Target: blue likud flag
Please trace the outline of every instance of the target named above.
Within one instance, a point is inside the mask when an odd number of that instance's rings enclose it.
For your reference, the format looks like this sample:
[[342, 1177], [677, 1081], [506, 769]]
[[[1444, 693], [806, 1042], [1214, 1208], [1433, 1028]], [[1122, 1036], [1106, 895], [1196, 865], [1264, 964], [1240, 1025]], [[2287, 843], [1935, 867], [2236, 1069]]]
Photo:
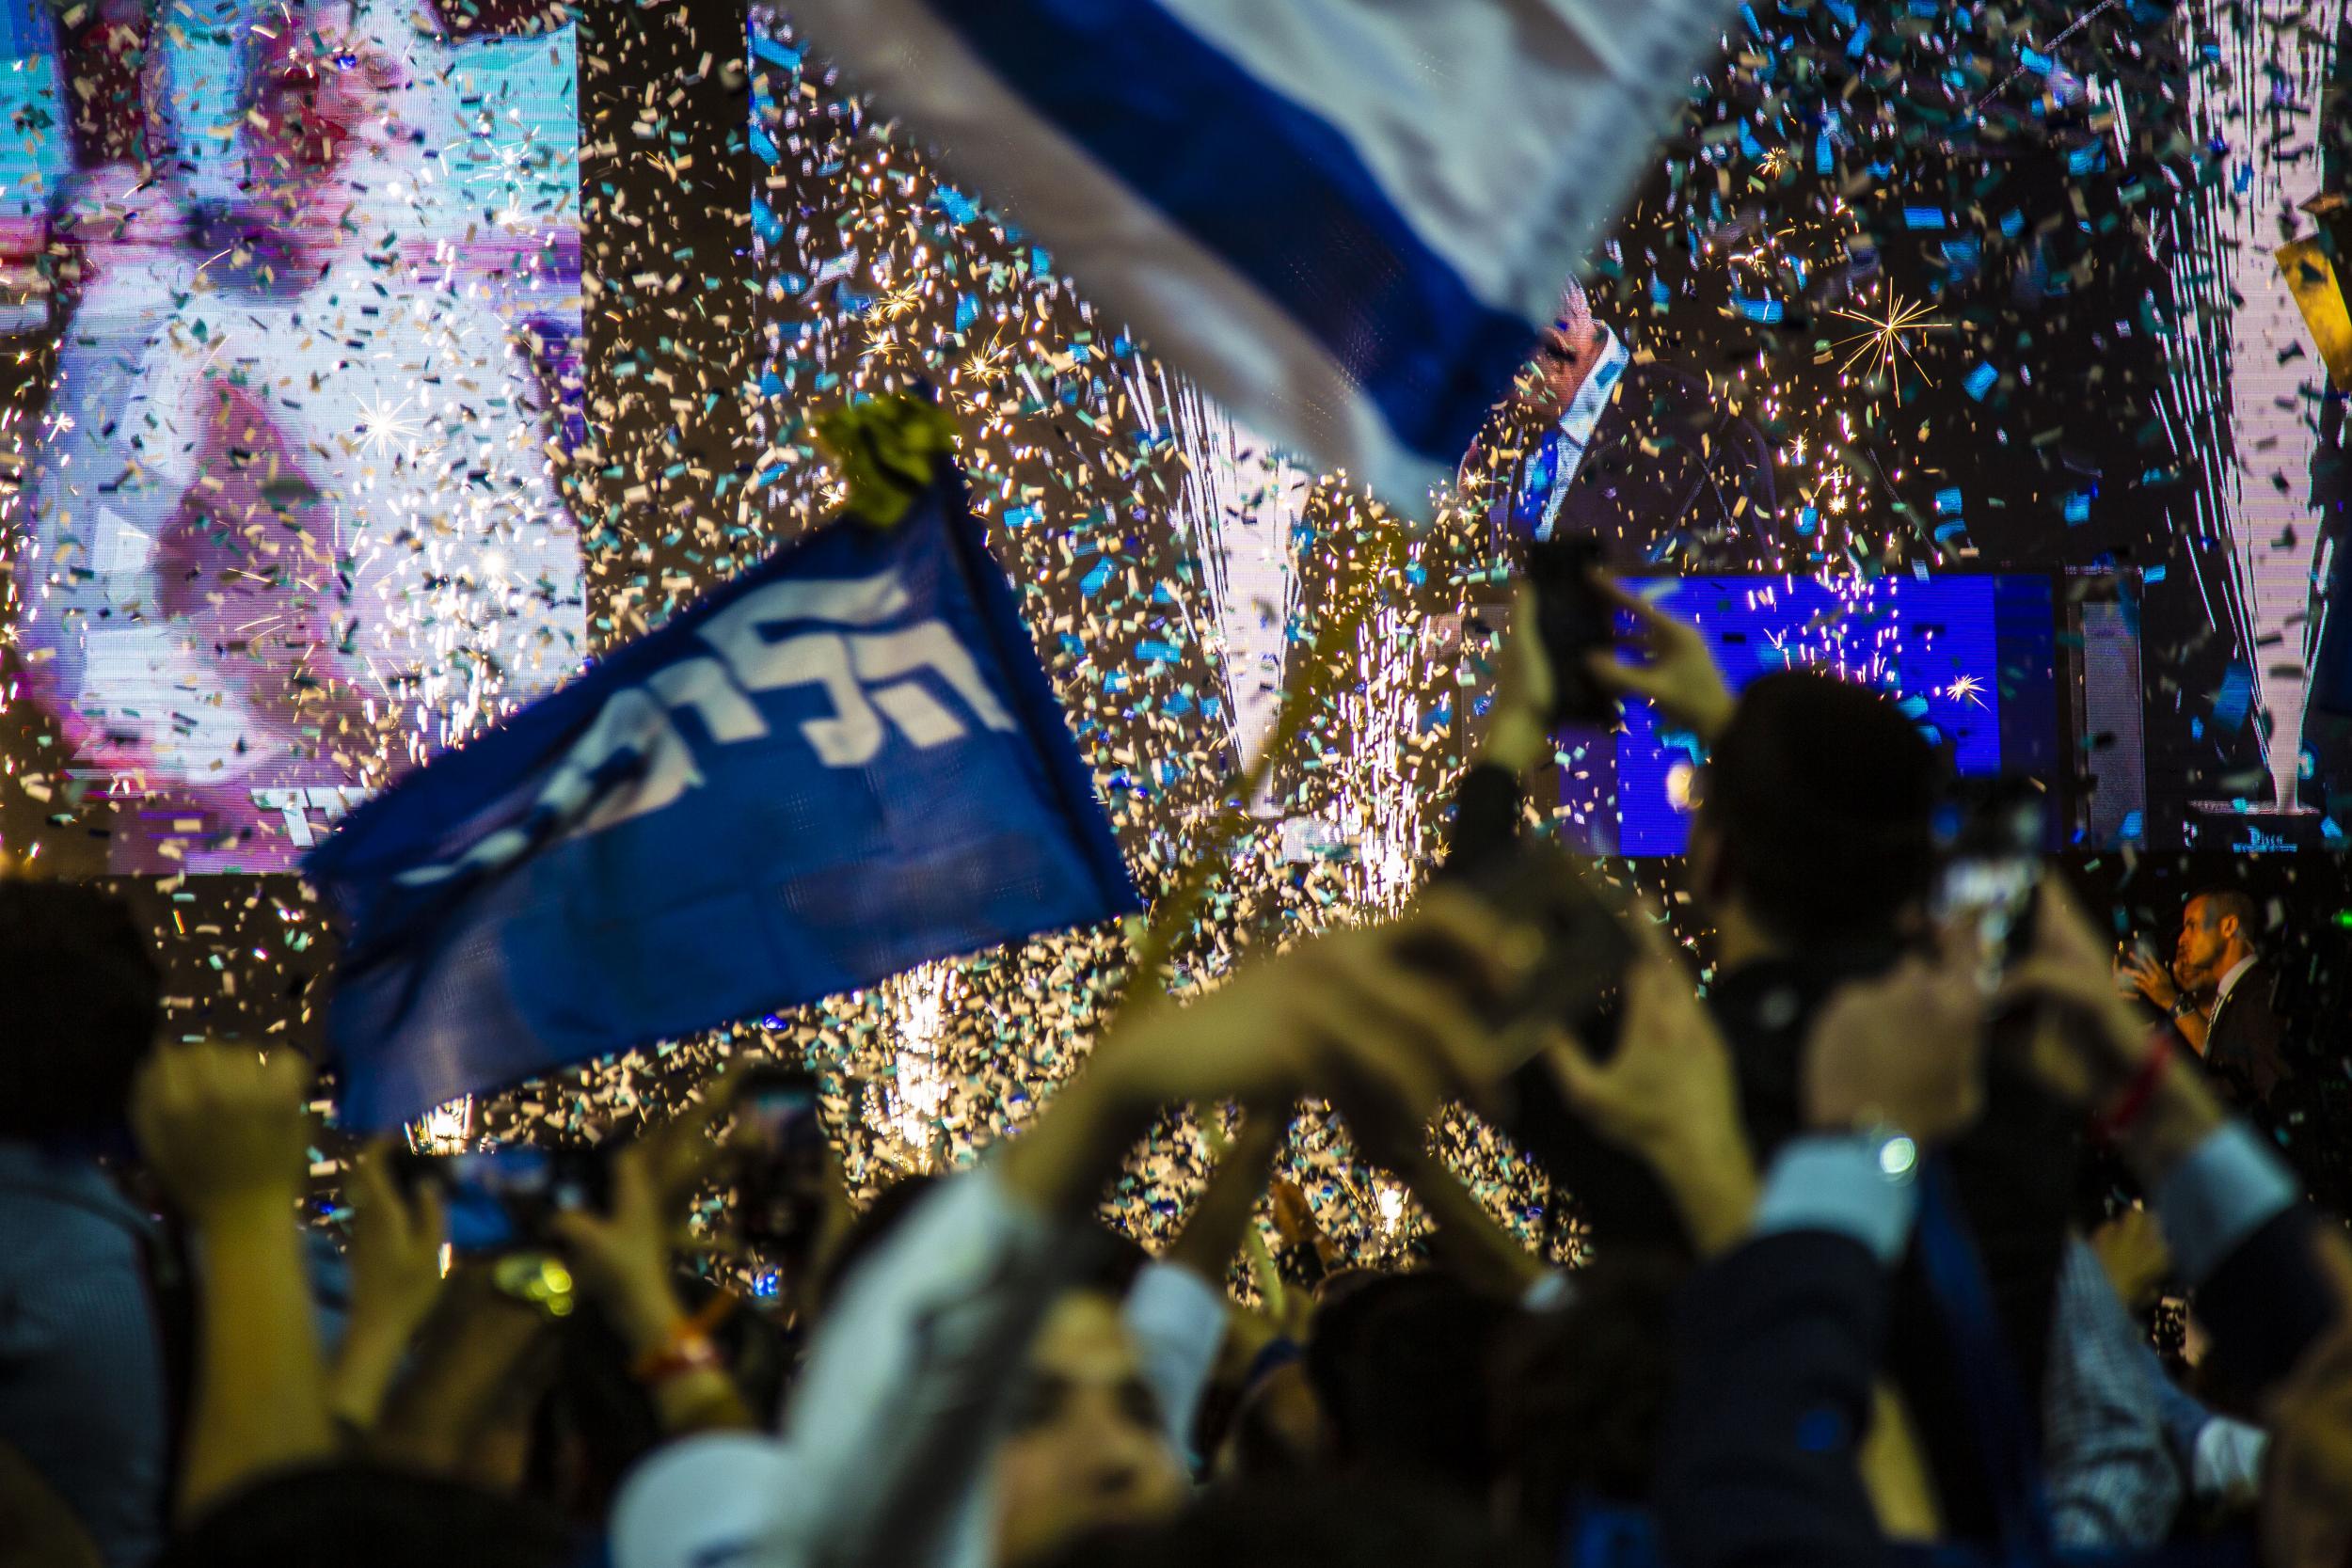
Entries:
[[[792, 0], [788, 12], [808, 43], [934, 149], [943, 166], [1050, 254], [1051, 261], [1251, 429], [1364, 482], [1401, 510], [1422, 515], [1558, 310], [1562, 285], [1651, 159], [1696, 67], [1719, 46], [1737, 0]], [[795, 157], [755, 125], [752, 143], [765, 158]]]
[[892, 528], [846, 519], [799, 540], [706, 600], [459, 751], [443, 755], [354, 813], [304, 868], [351, 927], [328, 1017], [350, 1125], [385, 1130], [444, 1101], [652, 1040], [869, 985], [914, 964], [1137, 909], [1128, 874], [1004, 578], [988, 553], [951, 464]]

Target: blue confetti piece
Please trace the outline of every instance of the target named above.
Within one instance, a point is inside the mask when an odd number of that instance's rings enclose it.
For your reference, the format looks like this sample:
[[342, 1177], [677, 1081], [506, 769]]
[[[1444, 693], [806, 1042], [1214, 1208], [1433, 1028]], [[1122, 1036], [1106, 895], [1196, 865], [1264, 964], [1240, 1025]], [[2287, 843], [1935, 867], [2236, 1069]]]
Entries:
[[752, 217], [755, 232], [763, 244], [773, 245], [781, 243], [785, 235], [785, 226], [782, 220], [763, 199], [755, 196], [752, 205]]
[[1661, 280], [1654, 276], [1649, 284], [1649, 297], [1654, 307], [1663, 310], [1668, 305], [1671, 297], [1668, 290]]
[[1834, 167], [1834, 150], [1831, 137], [1826, 130], [1817, 135], [1814, 160], [1816, 173], [1825, 175], [1831, 173]]
[[750, 45], [755, 57], [789, 70], [798, 70], [803, 62], [803, 53], [801, 49], [785, 44], [771, 38], [755, 35]]
[[2021, 63], [2024, 70], [2037, 74], [2047, 75], [2052, 71], [2055, 63], [2051, 57], [2030, 48], [2026, 48], [2021, 51]]
[[1963, 491], [1957, 486], [1937, 490], [1933, 497], [1933, 509], [1938, 515], [1952, 516], [1960, 515], [1963, 509]]
[[1903, 209], [1906, 227], [1914, 230], [1943, 230], [1947, 224], [1946, 211], [1938, 207], [1908, 206]]
[[2214, 701], [2214, 715], [2217, 726], [2226, 733], [2233, 733], [2243, 725], [2250, 709], [2252, 691], [2252, 678], [2246, 666], [2233, 664], [2226, 672]]
[[1164, 712], [1172, 716], [1181, 716], [1190, 713], [1194, 705], [1192, 697], [1187, 693], [1180, 691], [1168, 699], [1163, 707]]
[[964, 332], [978, 319], [981, 309], [980, 302], [975, 295], [963, 294], [959, 297], [955, 314], [954, 330], [959, 333]]
[[1746, 123], [1742, 122], [1739, 127], [1739, 140], [1742, 152], [1751, 159], [1761, 161], [1766, 155], [1765, 150]]
[[749, 135], [749, 144], [754, 151], [763, 162], [772, 166], [781, 163], [782, 152], [774, 142], [762, 129], [755, 124]]
[[1073, 657], [1083, 657], [1085, 649], [1081, 641], [1073, 634], [1066, 632], [1058, 634], [1059, 647], [1064, 654]]
[[1964, 383], [1964, 388], [1973, 400], [1982, 401], [1997, 381], [1999, 372], [1989, 363], [1980, 363], [1971, 371]]
[[1850, 58], [1860, 60], [1865, 55], [1873, 33], [1869, 24], [1864, 23], [1857, 27], [1849, 42], [1846, 52]]
[[2144, 582], [2151, 585], [2164, 582], [2168, 568], [2163, 565], [2154, 565], [2145, 569], [2143, 576]]
[[1004, 515], [1004, 520], [1008, 528], [1021, 528], [1032, 526], [1044, 520], [1043, 509], [1034, 504], [1025, 504], [1009, 509]]
[[2065, 521], [2071, 526], [2083, 523], [2089, 519], [2090, 497], [2087, 492], [2076, 491], [2069, 494], [2065, 499], [2064, 509]]
[[1851, 28], [1855, 25], [1857, 15], [1854, 6], [1848, 0], [1827, 0], [1826, 8], [1840, 24]]
[[2012, 209], [2003, 214], [1999, 222], [2000, 231], [2005, 237], [2014, 239], [2024, 229], [2024, 219], [2020, 210]]
[[1932, 537], [1938, 545], [1947, 545], [1965, 531], [1966, 525], [1963, 519], [1955, 519], [1933, 530]]
[[1032, 246], [1030, 251], [1032, 274], [1037, 277], [1043, 278], [1052, 277], [1052, 271], [1050, 254], [1041, 246]]
[[1134, 646], [1136, 656], [1148, 662], [1169, 663], [1181, 658], [1181, 650], [1171, 643], [1157, 640], [1141, 640]]
[[1980, 259], [1980, 244], [1973, 237], [1943, 241], [1940, 247], [1943, 258], [1947, 263], [1959, 270], [1974, 270]]
[[1819, 510], [1813, 505], [1804, 505], [1800, 510], [1796, 526], [1798, 533], [1804, 536], [1812, 535], [1819, 524]]
[[1785, 309], [1783, 303], [1777, 300], [1748, 298], [1734, 295], [1732, 302], [1738, 312], [1751, 322], [1765, 325], [1778, 324], [1783, 320]]
[[2068, 172], [2073, 175], [2081, 175], [2093, 172], [2104, 166], [2104, 149], [2095, 144], [2088, 147], [2078, 148], [2069, 152], [2067, 161]]
[[960, 226], [973, 221], [978, 214], [978, 208], [973, 200], [952, 187], [941, 186], [931, 195], [930, 203], [946, 214], [952, 223]]
[[2242, 196], [2250, 188], [2254, 172], [2250, 162], [2241, 162], [2233, 177], [2233, 193]]
[[1112, 563], [1107, 558], [1100, 559], [1081, 581], [1081, 590], [1084, 596], [1091, 597], [1107, 583], [1112, 573]]
[[769, 370], [762, 372], [759, 385], [762, 395], [771, 397], [779, 396], [787, 390], [787, 383], [774, 371]]
[[2135, 809], [2126, 813], [2119, 828], [2119, 834], [2122, 839], [2135, 840], [2142, 838], [2145, 833], [2143, 814], [2140, 810]]

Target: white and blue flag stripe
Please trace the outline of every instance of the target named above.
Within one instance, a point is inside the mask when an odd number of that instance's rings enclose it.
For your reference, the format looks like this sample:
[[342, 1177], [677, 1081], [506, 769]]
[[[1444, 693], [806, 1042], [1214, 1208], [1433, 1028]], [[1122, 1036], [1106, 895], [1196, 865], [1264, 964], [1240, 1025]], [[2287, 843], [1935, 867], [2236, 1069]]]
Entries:
[[1699, 59], [1718, 46], [1724, 0], [794, 0], [810, 43], [936, 149], [946, 166], [1052, 250], [1073, 277], [1244, 421], [1327, 466], [1345, 468], [1405, 511], [1422, 515], [1553, 314], [1562, 281], [1616, 207]]

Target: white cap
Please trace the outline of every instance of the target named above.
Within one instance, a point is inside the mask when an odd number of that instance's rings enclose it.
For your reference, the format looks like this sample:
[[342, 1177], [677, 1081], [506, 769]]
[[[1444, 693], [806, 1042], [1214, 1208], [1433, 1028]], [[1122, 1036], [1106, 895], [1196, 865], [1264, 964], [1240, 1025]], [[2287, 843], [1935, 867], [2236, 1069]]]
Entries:
[[807, 1509], [798, 1462], [789, 1449], [775, 1437], [746, 1432], [719, 1432], [693, 1436], [657, 1449], [637, 1465], [623, 1485], [612, 1511], [610, 1534], [613, 1568], [741, 1568], [795, 1561]]

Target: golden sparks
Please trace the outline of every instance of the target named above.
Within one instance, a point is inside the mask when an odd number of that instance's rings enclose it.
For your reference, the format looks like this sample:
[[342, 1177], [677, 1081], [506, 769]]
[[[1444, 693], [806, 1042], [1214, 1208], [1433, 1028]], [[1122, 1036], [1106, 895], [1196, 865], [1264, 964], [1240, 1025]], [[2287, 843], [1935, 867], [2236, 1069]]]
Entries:
[[1889, 392], [1895, 391], [1899, 371], [1906, 363], [1925, 380], [1926, 372], [1915, 355], [1916, 340], [1934, 330], [1948, 330], [1951, 323], [1929, 317], [1929, 306], [1910, 304], [1890, 291], [1882, 315], [1842, 309], [1832, 309], [1831, 314], [1865, 325], [1867, 329], [1839, 341], [1835, 346], [1841, 349], [1855, 345], [1840, 369], [1841, 376], [1851, 375], [1857, 365], [1867, 363], [1865, 380], [1883, 378]]

